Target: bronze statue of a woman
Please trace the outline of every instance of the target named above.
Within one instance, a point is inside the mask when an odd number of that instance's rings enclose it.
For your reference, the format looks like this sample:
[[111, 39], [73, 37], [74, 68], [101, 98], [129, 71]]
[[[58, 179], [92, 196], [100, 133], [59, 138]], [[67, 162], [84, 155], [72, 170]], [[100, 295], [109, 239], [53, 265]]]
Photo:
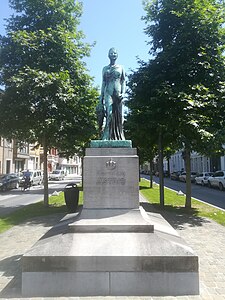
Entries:
[[[102, 86], [101, 91], [100, 102], [97, 108], [97, 112], [98, 116], [99, 124], [102, 136], [101, 139], [104, 140], [125, 140], [123, 132], [123, 122], [122, 105], [122, 101], [124, 97], [126, 87], [125, 84], [125, 72], [123, 66], [116, 64], [116, 60], [118, 56], [117, 50], [114, 47], [109, 50], [108, 56], [110, 60], [110, 64], [104, 67], [102, 73]], [[102, 121], [105, 117], [105, 122]]]

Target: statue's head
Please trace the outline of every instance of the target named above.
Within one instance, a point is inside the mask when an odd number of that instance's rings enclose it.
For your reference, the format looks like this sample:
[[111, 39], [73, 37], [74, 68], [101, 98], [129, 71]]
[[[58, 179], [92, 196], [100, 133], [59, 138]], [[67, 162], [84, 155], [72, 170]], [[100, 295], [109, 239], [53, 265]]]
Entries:
[[114, 59], [115, 61], [118, 57], [118, 53], [116, 49], [114, 48], [110, 48], [109, 53], [108, 51], [108, 55], [109, 59]]

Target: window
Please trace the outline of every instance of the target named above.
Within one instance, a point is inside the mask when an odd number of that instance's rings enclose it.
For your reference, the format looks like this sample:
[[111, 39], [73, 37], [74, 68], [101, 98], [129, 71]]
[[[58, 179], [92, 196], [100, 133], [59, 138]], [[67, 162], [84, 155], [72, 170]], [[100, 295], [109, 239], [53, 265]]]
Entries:
[[224, 176], [223, 172], [219, 171], [215, 173], [215, 177], [223, 177]]

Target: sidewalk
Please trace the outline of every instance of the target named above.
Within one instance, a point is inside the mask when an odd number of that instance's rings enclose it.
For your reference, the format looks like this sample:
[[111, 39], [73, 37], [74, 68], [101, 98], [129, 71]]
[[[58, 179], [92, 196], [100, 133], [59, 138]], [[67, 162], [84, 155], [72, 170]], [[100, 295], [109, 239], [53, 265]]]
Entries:
[[[179, 233], [184, 240], [190, 245], [199, 257], [200, 289], [200, 296], [159, 297], [109, 297], [83, 297], [35, 298], [22, 298], [21, 293], [21, 258], [24, 253], [47, 231], [62, 218], [62, 214], [36, 218], [29, 222], [16, 226], [0, 235], [0, 299], [31, 299], [38, 300], [43, 299], [50, 300], [54, 299], [91, 300], [158, 300], [225, 300], [225, 227], [205, 218], [189, 216], [185, 216], [181, 214], [177, 215], [170, 213], [164, 213], [163, 216]], [[152, 211], [151, 205], [145, 202], [141, 196], [142, 204], [146, 211]]]

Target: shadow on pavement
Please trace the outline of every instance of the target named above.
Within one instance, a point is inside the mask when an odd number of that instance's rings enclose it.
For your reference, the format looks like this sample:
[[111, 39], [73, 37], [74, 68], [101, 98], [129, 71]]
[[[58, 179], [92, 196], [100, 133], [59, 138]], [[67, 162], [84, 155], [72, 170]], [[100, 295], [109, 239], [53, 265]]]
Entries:
[[[8, 257], [0, 261], [0, 268], [1, 278], [6, 277], [8, 279], [8, 283], [0, 292], [0, 299], [21, 298], [22, 296], [21, 285], [22, 287], [22, 272], [21, 263], [22, 255], [16, 255], [14, 256]], [[29, 224], [29, 226], [36, 226], [37, 224], [49, 227], [53, 227], [43, 235], [40, 240], [56, 235], [65, 233], [68, 225], [70, 223], [75, 219], [82, 209], [82, 206], [79, 206], [77, 213], [68, 214], [58, 213], [58, 214], [36, 217], [33, 219], [26, 222], [25, 221], [25, 225]]]
[[81, 212], [83, 207], [82, 205], [79, 205], [77, 211], [74, 213], [68, 213], [70, 212], [66, 211], [63, 213], [54, 213], [51, 215], [36, 217], [25, 222], [28, 224], [32, 226], [38, 225], [42, 225], [46, 227], [52, 227], [51, 229], [44, 234], [41, 238], [42, 239], [55, 235], [60, 234], [65, 232], [65, 228], [67, 228], [68, 224], [73, 222]]
[[0, 292], [0, 298], [6, 299], [11, 298], [21, 297], [21, 290], [22, 278], [21, 261], [22, 255], [16, 255], [4, 259], [0, 261], [0, 267], [1, 277], [6, 277], [11, 279], [5, 287]]
[[174, 206], [165, 205], [167, 211], [161, 209], [159, 204], [152, 204], [145, 202], [140, 202], [140, 205], [148, 212], [153, 212], [161, 214], [167, 221], [175, 230], [184, 228], [184, 224], [187, 224], [192, 227], [197, 226], [203, 226], [204, 223], [208, 223], [207, 219], [200, 217], [195, 214], [197, 213], [196, 209], [192, 209], [188, 211], [188, 214], [185, 210], [185, 208], [173, 207]]

